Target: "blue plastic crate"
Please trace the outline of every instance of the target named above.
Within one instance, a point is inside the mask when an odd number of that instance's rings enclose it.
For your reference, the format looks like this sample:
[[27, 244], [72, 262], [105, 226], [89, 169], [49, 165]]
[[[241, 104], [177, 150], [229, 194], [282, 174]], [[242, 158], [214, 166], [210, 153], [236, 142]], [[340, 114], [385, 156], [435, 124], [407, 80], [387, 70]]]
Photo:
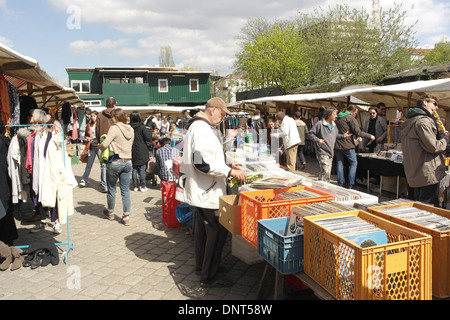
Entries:
[[290, 217], [282, 217], [280, 218], [274, 218], [258, 220], [258, 253], [269, 263], [282, 274], [290, 274], [297, 273], [303, 270], [304, 249], [303, 248], [303, 235], [295, 235], [285, 236]]

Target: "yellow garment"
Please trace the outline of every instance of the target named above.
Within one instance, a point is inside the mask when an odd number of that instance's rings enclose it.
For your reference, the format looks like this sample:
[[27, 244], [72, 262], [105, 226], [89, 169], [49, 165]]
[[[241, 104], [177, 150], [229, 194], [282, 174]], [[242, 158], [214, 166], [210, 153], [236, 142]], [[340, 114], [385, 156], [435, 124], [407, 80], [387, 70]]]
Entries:
[[[110, 151], [110, 148], [108, 147], [102, 151], [99, 159], [100, 163], [108, 163], [109, 158], [113, 155], [114, 155], [114, 152]], [[103, 134], [100, 139], [100, 143], [104, 141], [106, 137], [106, 134]]]

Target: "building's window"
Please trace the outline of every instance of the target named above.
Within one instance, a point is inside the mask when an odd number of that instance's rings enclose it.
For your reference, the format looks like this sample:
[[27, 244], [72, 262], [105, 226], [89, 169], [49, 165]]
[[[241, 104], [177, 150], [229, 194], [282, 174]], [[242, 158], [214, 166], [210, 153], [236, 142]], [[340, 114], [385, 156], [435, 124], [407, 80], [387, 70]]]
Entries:
[[71, 87], [78, 93], [89, 93], [90, 91], [90, 81], [88, 80], [72, 80], [71, 83]]
[[190, 84], [190, 92], [199, 92], [199, 80], [197, 79], [191, 79], [189, 80]]
[[168, 92], [168, 80], [166, 79], [159, 79], [158, 82], [158, 91], [161, 92]]
[[85, 100], [84, 102], [86, 107], [101, 107], [101, 100]]

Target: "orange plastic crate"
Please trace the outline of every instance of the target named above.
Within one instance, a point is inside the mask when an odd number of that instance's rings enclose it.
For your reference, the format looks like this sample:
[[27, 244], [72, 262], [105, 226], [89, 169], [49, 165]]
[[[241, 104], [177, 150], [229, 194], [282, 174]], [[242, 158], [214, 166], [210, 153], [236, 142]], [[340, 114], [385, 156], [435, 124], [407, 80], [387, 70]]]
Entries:
[[177, 186], [176, 182], [172, 181], [161, 181], [162, 205], [162, 218], [167, 227], [176, 227], [181, 226], [181, 224], [176, 217], [175, 212], [175, 208], [181, 203], [175, 199], [176, 186]]
[[[255, 247], [258, 247], [258, 243], [257, 228], [258, 230], [257, 220], [272, 218], [285, 217], [290, 215], [292, 207], [299, 205], [332, 200], [333, 196], [325, 192], [302, 186], [295, 187], [276, 189], [269, 189], [254, 191], [241, 192], [241, 234], [243, 238]], [[305, 190], [317, 193], [319, 196], [315, 197], [289, 200], [276, 200], [277, 195], [281, 193], [295, 190]]]
[[450, 256], [450, 230], [442, 231], [434, 230], [407, 220], [398, 218], [384, 212], [378, 211], [384, 208], [397, 207], [413, 207], [439, 215], [450, 219], [450, 211], [441, 208], [414, 202], [410, 202], [408, 203], [369, 207], [368, 211], [373, 214], [388, 220], [415, 230], [422, 232], [431, 236], [432, 238], [432, 291], [434, 296], [441, 298], [446, 298], [450, 297], [450, 264], [449, 260]]
[[[432, 300], [432, 290], [431, 275], [432, 271], [431, 260], [431, 236], [408, 228], [363, 211], [350, 211], [342, 213], [335, 213], [316, 216], [305, 216], [304, 221], [304, 272], [338, 300]], [[388, 243], [364, 248], [316, 223], [317, 219], [336, 217], [345, 215], [354, 215], [386, 231]]]

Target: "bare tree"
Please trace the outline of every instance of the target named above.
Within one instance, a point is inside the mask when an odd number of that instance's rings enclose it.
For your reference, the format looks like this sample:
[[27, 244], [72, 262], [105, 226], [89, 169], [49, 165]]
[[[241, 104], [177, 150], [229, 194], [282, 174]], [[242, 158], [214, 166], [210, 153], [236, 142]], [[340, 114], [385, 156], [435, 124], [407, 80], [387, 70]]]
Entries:
[[173, 58], [172, 51], [170, 46], [164, 46], [166, 47], [161, 47], [160, 50], [159, 63], [160, 67], [175, 67], [175, 64]]

